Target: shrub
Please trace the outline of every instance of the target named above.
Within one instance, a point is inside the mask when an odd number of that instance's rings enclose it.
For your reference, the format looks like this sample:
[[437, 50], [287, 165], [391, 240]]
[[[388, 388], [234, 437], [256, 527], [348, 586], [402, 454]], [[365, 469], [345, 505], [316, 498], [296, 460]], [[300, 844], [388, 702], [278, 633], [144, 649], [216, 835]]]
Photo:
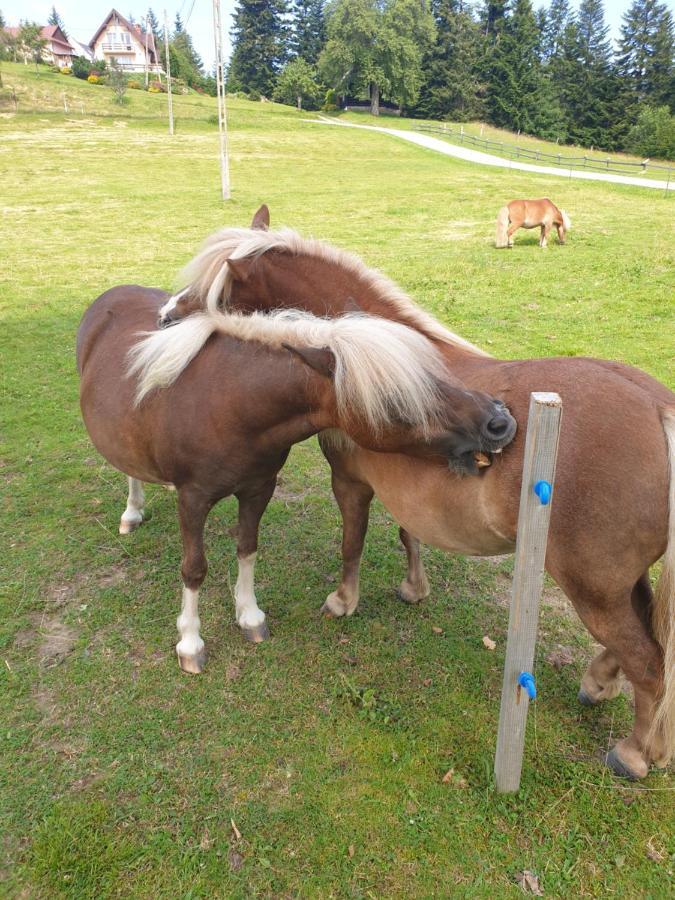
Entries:
[[653, 157], [669, 159], [675, 159], [675, 119], [667, 106], [655, 107], [646, 106], [641, 110], [636, 124], [631, 128], [626, 141], [627, 149], [644, 157]]
[[153, 93], [163, 93], [167, 92], [166, 86], [158, 81], [154, 81], [150, 83], [148, 88], [148, 92]]
[[78, 56], [73, 59], [72, 64], [72, 72], [78, 79], [86, 80], [91, 71], [91, 64], [84, 57]]
[[66, 66], [59, 69], [60, 74], [65, 75], [71, 75], [71, 68]]
[[333, 111], [338, 109], [337, 100], [337, 93], [334, 89], [330, 89], [326, 91], [326, 92], [322, 109], [325, 111]]
[[94, 74], [91, 74], [87, 77], [87, 81], [92, 84], [101, 84], [103, 83], [103, 79], [98, 75]]
[[128, 88], [131, 89], [137, 90], [141, 89], [141, 85], [139, 81], [135, 80], [130, 80], [128, 83]]

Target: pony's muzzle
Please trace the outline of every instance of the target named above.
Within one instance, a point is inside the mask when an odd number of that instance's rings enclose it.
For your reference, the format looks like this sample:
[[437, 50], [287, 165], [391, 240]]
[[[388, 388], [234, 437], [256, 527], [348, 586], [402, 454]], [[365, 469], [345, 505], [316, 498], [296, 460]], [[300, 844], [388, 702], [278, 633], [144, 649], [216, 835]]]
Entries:
[[491, 416], [483, 426], [481, 436], [483, 445], [482, 449], [494, 452], [500, 450], [510, 442], [516, 434], [517, 426], [516, 421], [505, 406], [498, 402], [495, 414]]

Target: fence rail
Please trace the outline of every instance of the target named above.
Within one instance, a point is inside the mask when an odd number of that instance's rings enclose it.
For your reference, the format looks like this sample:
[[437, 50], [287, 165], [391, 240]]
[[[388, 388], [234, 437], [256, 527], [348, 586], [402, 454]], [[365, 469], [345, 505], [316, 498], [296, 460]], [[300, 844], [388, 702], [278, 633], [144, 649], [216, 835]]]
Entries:
[[438, 126], [424, 125], [417, 126], [416, 131], [440, 134], [463, 145], [478, 147], [487, 152], [493, 152], [511, 159], [521, 159], [555, 165], [567, 169], [575, 169], [625, 175], [646, 174], [647, 172], [664, 173], [669, 183], [675, 176], [675, 165], [671, 166], [653, 163], [648, 159], [638, 162], [621, 161], [608, 157], [604, 160], [594, 157], [547, 153], [543, 151], [534, 150], [503, 142], [480, 138], [466, 133], [462, 127], [458, 129], [440, 122]]

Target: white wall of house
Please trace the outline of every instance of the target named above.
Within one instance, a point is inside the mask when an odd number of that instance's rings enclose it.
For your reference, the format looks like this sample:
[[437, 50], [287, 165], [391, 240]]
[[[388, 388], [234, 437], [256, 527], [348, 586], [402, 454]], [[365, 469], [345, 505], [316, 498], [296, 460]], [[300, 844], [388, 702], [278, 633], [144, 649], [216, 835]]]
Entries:
[[[129, 31], [123, 24], [112, 19], [98, 37], [93, 47], [93, 54], [95, 59], [103, 59], [108, 62], [115, 58], [122, 67], [132, 72], [143, 72], [145, 68], [145, 47], [134, 34]], [[161, 71], [161, 67], [156, 64], [151, 64], [148, 53], [148, 68], [152, 73]]]

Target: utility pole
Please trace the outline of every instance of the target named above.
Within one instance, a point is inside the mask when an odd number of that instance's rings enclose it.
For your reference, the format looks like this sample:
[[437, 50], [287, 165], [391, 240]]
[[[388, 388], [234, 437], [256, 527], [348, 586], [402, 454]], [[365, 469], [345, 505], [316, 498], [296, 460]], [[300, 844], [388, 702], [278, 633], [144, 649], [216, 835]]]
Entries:
[[229, 162], [228, 157], [226, 110], [223, 64], [221, 18], [220, 9], [220, 0], [213, 0], [214, 35], [215, 41], [215, 57], [217, 92], [220, 151], [221, 184], [222, 200], [230, 200]]
[[169, 41], [168, 36], [169, 32], [168, 27], [168, 17], [166, 9], [164, 11], [164, 38], [166, 62], [166, 69], [168, 93], [169, 132], [172, 136], [174, 133], [174, 125], [172, 99], [172, 88], [170, 62]]
[[144, 68], [144, 75], [145, 89], [147, 90], [149, 82], [148, 61], [148, 30], [149, 24], [148, 17], [146, 14], [145, 21], [145, 45]]

